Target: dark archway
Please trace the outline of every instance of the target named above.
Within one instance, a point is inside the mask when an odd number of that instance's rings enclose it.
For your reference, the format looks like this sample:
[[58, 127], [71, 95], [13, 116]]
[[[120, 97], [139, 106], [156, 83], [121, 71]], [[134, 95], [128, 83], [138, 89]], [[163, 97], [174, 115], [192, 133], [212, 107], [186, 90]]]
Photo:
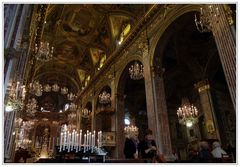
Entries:
[[[131, 79], [129, 73], [129, 69], [134, 62], [136, 62], [136, 61], [132, 61], [128, 63], [128, 64], [125, 68], [122, 73], [118, 84], [117, 93], [117, 130], [119, 137], [117, 145], [123, 149], [123, 146], [121, 146], [120, 142], [124, 143], [122, 142], [126, 139], [124, 139], [124, 127], [129, 125], [133, 125], [138, 127], [139, 129], [139, 140], [143, 139], [143, 133], [148, 127], [147, 113], [146, 104], [146, 97], [145, 88], [144, 77], [143, 79], [135, 80]], [[125, 119], [128, 119], [129, 123], [130, 124], [126, 124]], [[123, 157], [123, 150], [122, 150], [120, 151]], [[141, 62], [137, 61], [137, 62], [141, 65]]]
[[[224, 130], [219, 131], [220, 139], [223, 145], [226, 144], [226, 140], [234, 140], [234, 129], [231, 133], [233, 137], [227, 137], [227, 126], [224, 122], [225, 117], [224, 113], [229, 113], [234, 114], [234, 109], [231, 100], [218, 52], [214, 38], [211, 32], [205, 33], [200, 33], [196, 28], [194, 21], [194, 16], [195, 12], [191, 12], [184, 14], [175, 20], [166, 30], [160, 39], [155, 50], [154, 60], [155, 66], [164, 71], [163, 77], [164, 81], [165, 92], [169, 122], [172, 147], [178, 150], [182, 159], [186, 159], [186, 155], [185, 153], [188, 144], [197, 140], [206, 139], [206, 135], [204, 131], [205, 121], [203, 117], [199, 118], [199, 123], [195, 128], [189, 129], [179, 124], [176, 113], [177, 109], [181, 104], [181, 99], [186, 96], [192, 104], [193, 103], [202, 113], [204, 112], [202, 106], [198, 90], [194, 85], [200, 81], [207, 79], [210, 86], [210, 93], [212, 101], [211, 104], [213, 108], [214, 115], [216, 115], [216, 128], [222, 129]], [[227, 108], [230, 108], [230, 112], [222, 111]], [[228, 125], [234, 127], [234, 125]]]

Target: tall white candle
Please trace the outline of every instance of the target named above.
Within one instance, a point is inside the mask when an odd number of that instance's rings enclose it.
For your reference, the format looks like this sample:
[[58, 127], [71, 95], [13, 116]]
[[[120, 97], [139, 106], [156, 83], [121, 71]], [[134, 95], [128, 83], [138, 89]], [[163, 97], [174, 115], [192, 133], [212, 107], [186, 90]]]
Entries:
[[70, 147], [71, 137], [71, 133], [69, 133], [68, 148], [68, 152], [70, 152]]
[[84, 154], [86, 150], [86, 134], [84, 134]]
[[92, 138], [91, 142], [92, 140], [91, 147], [91, 151], [93, 154], [94, 141], [94, 134], [92, 134]]
[[95, 134], [96, 136], [95, 131], [94, 129], [94, 133], [93, 136], [94, 134], [93, 139], [93, 146], [95, 146]]
[[62, 145], [62, 141], [63, 133], [61, 131], [60, 138], [60, 151], [61, 153]]
[[79, 150], [81, 150], [81, 144], [82, 134], [82, 130], [80, 130], [79, 145]]
[[89, 139], [88, 148], [90, 151], [91, 145], [91, 131], [89, 134]]
[[72, 135], [71, 148], [71, 150], [73, 150], [74, 144], [74, 140], [75, 130], [73, 130]]
[[79, 134], [77, 132], [76, 136], [75, 147], [77, 153], [78, 151], [78, 146], [79, 148], [78, 143]]
[[64, 132], [63, 143], [63, 150], [65, 150], [66, 140], [66, 131]]
[[87, 149], [88, 151], [88, 147], [89, 135], [89, 131], [87, 129], [86, 141]]

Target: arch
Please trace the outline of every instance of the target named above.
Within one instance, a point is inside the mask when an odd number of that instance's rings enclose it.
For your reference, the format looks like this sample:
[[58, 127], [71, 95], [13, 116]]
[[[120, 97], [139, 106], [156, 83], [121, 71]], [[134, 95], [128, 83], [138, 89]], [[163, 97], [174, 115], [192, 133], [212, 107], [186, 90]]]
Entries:
[[167, 18], [163, 19], [165, 20], [160, 20], [159, 18], [159, 22], [162, 21], [160, 26], [158, 27], [157, 32], [154, 32], [154, 36], [149, 40], [151, 40], [150, 45], [151, 45], [150, 48], [149, 53], [150, 57], [149, 62], [152, 67], [154, 64], [154, 55], [156, 51], [157, 45], [162, 36], [168, 27], [176, 20], [181, 16], [186, 13], [191, 12], [199, 12], [199, 9], [204, 6], [203, 5], [199, 5], [193, 4], [195, 5], [186, 5], [182, 6], [174, 11], [167, 14]]

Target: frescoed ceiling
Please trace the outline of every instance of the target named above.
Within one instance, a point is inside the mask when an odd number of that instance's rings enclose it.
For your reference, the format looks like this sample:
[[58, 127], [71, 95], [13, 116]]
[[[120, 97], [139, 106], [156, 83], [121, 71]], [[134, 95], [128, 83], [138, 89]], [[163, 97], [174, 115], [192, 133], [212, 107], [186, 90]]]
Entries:
[[144, 13], [146, 5], [128, 4], [85, 4], [53, 4], [48, 6], [42, 36], [42, 41], [48, 41], [54, 48], [53, 60], [50, 61], [41, 65], [35, 73], [37, 78], [46, 78], [46, 74], [50, 78], [63, 78], [66, 76], [70, 77], [73, 82], [69, 86], [76, 84], [74, 88], [78, 91], [85, 86], [86, 80], [93, 77], [98, 69], [102, 67], [107, 59], [118, 45], [117, 41], [121, 38], [119, 37], [126, 27], [126, 25], [129, 25], [128, 29], [134, 27], [138, 20]]
[[[33, 76], [30, 82], [37, 81], [43, 85], [49, 84], [51, 86], [57, 83], [61, 88], [65, 87], [72, 93], [77, 96], [90, 82], [91, 80], [103, 66], [112, 53], [119, 47], [119, 41], [123, 42], [124, 40], [147, 10], [152, 5], [130, 4], [52, 4], [46, 6], [46, 11], [43, 22], [41, 22], [42, 27], [42, 31], [40, 35], [40, 41], [49, 42], [50, 46], [54, 47], [53, 57], [50, 61], [44, 62], [36, 61], [36, 66], [34, 71], [29, 73]], [[37, 100], [39, 105], [38, 110], [60, 112], [60, 110], [64, 110], [64, 106], [70, 103], [67, 97], [59, 93], [52, 91], [48, 92], [44, 92], [40, 97], [35, 97]], [[35, 5], [36, 9], [33, 14], [33, 18], [38, 18], [34, 16], [39, 16], [40, 5]], [[39, 28], [34, 31], [39, 33]], [[38, 21], [33, 19], [32, 22], [36, 22]]]

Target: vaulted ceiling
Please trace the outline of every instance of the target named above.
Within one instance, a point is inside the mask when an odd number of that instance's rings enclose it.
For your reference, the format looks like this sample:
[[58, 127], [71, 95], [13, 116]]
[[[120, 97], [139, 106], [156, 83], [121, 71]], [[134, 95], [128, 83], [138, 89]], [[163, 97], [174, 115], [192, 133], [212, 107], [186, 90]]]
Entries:
[[49, 5], [47, 9], [43, 31], [42, 40], [47, 41], [54, 47], [54, 56], [53, 60], [46, 63], [40, 64], [36, 73], [35, 78], [41, 81], [50, 83], [55, 82], [59, 82], [76, 92], [86, 86], [89, 81], [100, 69], [104, 64], [105, 61], [118, 46], [118, 42], [122, 33], [129, 24], [130, 31], [147, 9], [147, 5], [127, 4], [129, 5], [119, 4], [87, 4], [89, 5], [81, 4], [60, 4]]
[[[119, 42], [123, 42], [124, 40], [141, 18], [152, 5], [130, 4], [51, 4], [46, 7], [46, 9], [40, 41], [49, 42], [54, 48], [53, 59], [47, 62], [36, 61], [36, 65], [34, 69], [32, 81], [39, 81], [40, 84], [44, 85], [48, 84], [51, 86], [56, 83], [62, 88], [64, 87], [68, 88], [68, 91], [77, 94], [87, 86], [93, 76], [97, 74], [106, 61], [119, 46]], [[51, 92], [43, 92], [43, 96], [37, 97], [39, 108], [43, 106], [45, 108], [52, 111], [58, 111], [62, 109], [67, 102], [68, 104], [67, 98], [59, 93]], [[37, 13], [42, 10], [36, 5]], [[56, 105], [48, 105], [50, 104], [58, 104]], [[33, 22], [38, 20], [33, 20]]]

